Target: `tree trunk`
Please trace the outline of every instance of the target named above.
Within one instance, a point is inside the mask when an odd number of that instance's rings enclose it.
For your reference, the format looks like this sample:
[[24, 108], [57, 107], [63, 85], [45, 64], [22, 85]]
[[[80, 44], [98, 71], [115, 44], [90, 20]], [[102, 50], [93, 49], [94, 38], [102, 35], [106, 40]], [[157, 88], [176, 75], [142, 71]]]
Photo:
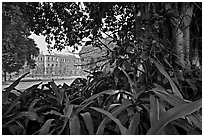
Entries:
[[[177, 12], [180, 13], [179, 18], [173, 20], [172, 23], [174, 25], [173, 30], [173, 36], [175, 47], [177, 58], [177, 62], [181, 65], [183, 69], [190, 69], [191, 66], [190, 61], [190, 25], [193, 12], [193, 5], [189, 3], [181, 3], [181, 10]], [[178, 7], [178, 4], [177, 6], [174, 7]]]
[[9, 75], [9, 80], [11, 80], [12, 76], [11, 77], [11, 72]]
[[4, 71], [4, 81], [7, 81], [6, 76], [6, 71]]
[[193, 13], [193, 4], [185, 3], [184, 2], [183, 9], [184, 16], [183, 20], [184, 28], [183, 32], [184, 34], [183, 39], [184, 39], [185, 55], [185, 64], [187, 69], [190, 69], [191, 64], [190, 61], [190, 25]]
[[175, 34], [174, 32], [175, 36], [174, 35], [175, 39], [175, 44], [177, 59], [178, 63], [183, 67], [185, 66], [184, 55], [184, 44], [183, 46], [184, 42], [183, 37], [184, 36], [183, 31], [179, 27], [178, 25], [176, 30], [175, 28]]

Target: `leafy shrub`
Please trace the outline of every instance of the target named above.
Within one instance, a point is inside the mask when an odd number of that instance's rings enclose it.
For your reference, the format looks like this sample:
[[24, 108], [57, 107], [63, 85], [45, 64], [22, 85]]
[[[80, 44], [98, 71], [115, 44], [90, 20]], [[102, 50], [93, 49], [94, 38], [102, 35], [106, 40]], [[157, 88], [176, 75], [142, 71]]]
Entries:
[[[153, 59], [148, 59], [149, 63], [152, 70], [157, 71], [156, 75], [161, 77], [162, 80], [153, 83], [154, 76], [149, 78], [150, 82], [145, 79], [136, 80], [136, 75], [130, 75], [127, 70], [121, 67], [116, 67], [112, 73], [104, 75], [105, 74], [94, 76], [87, 80], [82, 78], [76, 78], [70, 86], [64, 83], [63, 85], [56, 85], [54, 81], [48, 82], [46, 85], [41, 83], [34, 85], [23, 91], [20, 91], [15, 88], [21, 80], [26, 74], [21, 77], [3, 91], [2, 97], [2, 128], [3, 134], [31, 134], [36, 135], [48, 134], [59, 135], [63, 134], [74, 135], [78, 134], [85, 135], [100, 135], [102, 134], [107, 135], [116, 134], [130, 135], [134, 134], [138, 135], [153, 134], [201, 134], [202, 130], [201, 117], [201, 110], [202, 102], [198, 87], [198, 84], [193, 81], [194, 76], [190, 79], [185, 79], [188, 85], [187, 92], [180, 92], [182, 89], [177, 88], [179, 83], [172, 79], [160, 63]], [[191, 97], [187, 97], [191, 94], [188, 90], [196, 93]], [[17, 95], [12, 92], [18, 92], [21, 95]], [[197, 78], [198, 81], [202, 79]]]

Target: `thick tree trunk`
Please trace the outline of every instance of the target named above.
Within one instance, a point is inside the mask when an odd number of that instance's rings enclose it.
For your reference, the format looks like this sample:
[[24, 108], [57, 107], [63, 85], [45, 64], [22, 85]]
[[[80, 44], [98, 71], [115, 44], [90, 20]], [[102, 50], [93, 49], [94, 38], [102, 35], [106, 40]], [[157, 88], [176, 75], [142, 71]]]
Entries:
[[[181, 65], [183, 69], [190, 69], [191, 66], [190, 61], [190, 25], [193, 12], [193, 5], [189, 3], [181, 3], [181, 10], [177, 12], [180, 13], [180, 18], [176, 19], [173, 20], [172, 23], [174, 25], [173, 32], [174, 35], [173, 36], [175, 46], [177, 57], [177, 62]], [[178, 7], [178, 4], [177, 6], [174, 7]]]

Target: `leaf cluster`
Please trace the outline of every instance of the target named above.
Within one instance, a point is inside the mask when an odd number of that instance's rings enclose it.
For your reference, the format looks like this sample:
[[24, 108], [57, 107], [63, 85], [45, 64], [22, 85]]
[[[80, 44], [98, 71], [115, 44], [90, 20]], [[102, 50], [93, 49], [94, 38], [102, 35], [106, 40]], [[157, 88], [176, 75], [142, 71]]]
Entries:
[[2, 16], [3, 20], [2, 23], [3, 27], [2, 36], [2, 55], [3, 61], [2, 59], [3, 66], [3, 70], [8, 72], [10, 73], [19, 71], [25, 63], [26, 61], [30, 68], [34, 68], [35, 66], [35, 62], [33, 58], [34, 57], [35, 57], [39, 54], [39, 50], [33, 39], [29, 38], [30, 34], [31, 36], [30, 30], [26, 21], [23, 15], [19, 6], [13, 3], [3, 3], [2, 6], [2, 12], [3, 10]]
[[[114, 135], [121, 134], [130, 135], [134, 134], [138, 135], [155, 134], [171, 135], [180, 134], [202, 134], [202, 112], [201, 114], [202, 101], [201, 96], [202, 92], [201, 84], [202, 80], [201, 75], [201, 69], [192, 66], [189, 70], [182, 69], [180, 65], [174, 61], [176, 56], [173, 51], [171, 44], [167, 44], [169, 38], [164, 36], [161, 27], [166, 21], [167, 11], [164, 11], [161, 3], [152, 4], [148, 3], [84, 3], [85, 8], [80, 8], [80, 3], [67, 3], [62, 5], [72, 9], [60, 8], [62, 11], [56, 13], [57, 9], [53, 10], [56, 5], [60, 6], [60, 3], [43, 3], [37, 6], [38, 11], [43, 10], [42, 14], [35, 14], [43, 17], [36, 18], [36, 21], [45, 21], [45, 15], [53, 15], [53, 19], [61, 13], [67, 12], [71, 17], [64, 19], [64, 21], [70, 20], [70, 28], [66, 26], [60, 29], [63, 33], [67, 28], [69, 37], [64, 37], [70, 45], [74, 45], [69, 38], [75, 39], [80, 38], [78, 34], [83, 34], [82, 39], [85, 35], [92, 40], [88, 42], [84, 45], [97, 44], [106, 48], [111, 57], [108, 62], [114, 66], [109, 73], [105, 73], [99, 70], [91, 72], [87, 79], [76, 79], [70, 86], [65, 84], [61, 85], [56, 85], [54, 81], [41, 85], [40, 83], [29, 88], [24, 91], [17, 96], [9, 92], [13, 90], [16, 91], [15, 87], [20, 81], [21, 77], [3, 92], [3, 134], [70, 134], [68, 135], [80, 134]], [[80, 18], [86, 18], [85, 23], [79, 19], [83, 30], [77, 29], [82, 32], [75, 31], [76, 25], [72, 19], [76, 17], [76, 12]], [[111, 39], [109, 43], [101, 43], [102, 34], [106, 35]], [[107, 46], [112, 43], [116, 43], [117, 46], [111, 49]], [[84, 10], [83, 15], [77, 13], [82, 9]], [[38, 28], [44, 28], [44, 25], [35, 29], [42, 31]], [[84, 12], [89, 13], [87, 17]], [[28, 126], [32, 124], [37, 126]], [[47, 14], [43, 14], [48, 10]], [[58, 22], [64, 23], [62, 20]]]
[[123, 68], [118, 69], [114, 71], [113, 75], [93, 74], [88, 80], [80, 78], [75, 79], [70, 86], [64, 83], [63, 85], [56, 85], [54, 81], [49, 82], [45, 84], [40, 83], [32, 86], [22, 92], [15, 88], [23, 77], [24, 77], [28, 74], [25, 74], [3, 91], [2, 109], [3, 115], [2, 128], [3, 134], [51, 134], [58, 135], [65, 134], [74, 135], [78, 134], [93, 135], [93, 134], [102, 135], [120, 134], [127, 135], [138, 134], [136, 135], [153, 134], [201, 134], [202, 129], [201, 122], [201, 109], [202, 103], [201, 99], [197, 99], [194, 101], [184, 99], [180, 92], [175, 86], [174, 82], [170, 79], [168, 74], [160, 64], [151, 58], [152, 63], [157, 67], [159, 72], [164, 76], [171, 85], [171, 89], [167, 89], [156, 83], [152, 83], [152, 85], [143, 84], [138, 87]]

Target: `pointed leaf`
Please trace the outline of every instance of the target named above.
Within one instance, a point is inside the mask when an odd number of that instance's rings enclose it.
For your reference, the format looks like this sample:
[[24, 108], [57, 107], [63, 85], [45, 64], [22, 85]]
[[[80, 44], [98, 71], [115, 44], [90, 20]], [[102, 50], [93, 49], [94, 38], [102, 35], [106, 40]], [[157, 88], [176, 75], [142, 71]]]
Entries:
[[[151, 91], [152, 91], [160, 98], [165, 101], [169, 103], [170, 105], [175, 106], [182, 104], [188, 103], [191, 101], [186, 100], [174, 95], [167, 93], [164, 88], [159, 87], [156, 83], [155, 86], [157, 87], [150, 90]], [[193, 113], [187, 116], [186, 116], [189, 122], [189, 123], [193, 123], [197, 127], [200, 129], [202, 129], [202, 120], [199, 118], [202, 116], [199, 116], [200, 114], [196, 112], [197, 113]]]
[[[128, 121], [128, 117], [129, 119], [128, 113], [125, 111], [123, 111], [123, 112], [119, 114], [117, 118], [121, 123], [123, 125], [125, 125]], [[114, 129], [115, 132], [118, 133], [119, 133], [120, 130], [118, 126], [116, 125]], [[128, 133], [128, 132], [127, 131], [127, 133]]]
[[41, 113], [45, 115], [52, 114], [53, 116], [53, 114], [61, 117], [63, 115], [55, 110], [52, 110], [45, 113]]
[[187, 116], [187, 119], [189, 123], [193, 124], [197, 127], [202, 131], [202, 116], [197, 112], [196, 112], [192, 113], [192, 114]]
[[70, 118], [69, 124], [70, 130], [70, 135], [80, 135], [80, 122], [78, 116], [74, 115], [74, 116]]
[[151, 93], [150, 96], [150, 119], [151, 127], [155, 125], [159, 119], [159, 104], [158, 99], [156, 99]]
[[156, 125], [150, 128], [147, 134], [149, 135], [158, 134], [163, 127], [170, 122], [177, 119], [190, 114], [194, 112], [202, 107], [202, 101], [201, 99], [190, 103], [188, 103], [182, 104], [172, 108], [173, 109], [169, 109], [166, 113], [165, 112], [162, 118], [158, 121]]
[[39, 135], [48, 135], [49, 133], [49, 131], [52, 125], [51, 122], [55, 119], [48, 119], [44, 124], [39, 131]]
[[179, 97], [182, 98], [182, 96], [175, 84], [171, 78], [165, 70], [162, 65], [158, 63], [158, 62], [151, 58], [150, 59], [156, 66], [160, 72], [162, 74], [167, 78], [172, 88], [173, 93]]
[[22, 97], [22, 93], [21, 95], [16, 98], [16, 99], [12, 101], [9, 107], [4, 114], [4, 111], [3, 113], [3, 117], [7, 115], [17, 104], [18, 106], [18, 103], [21, 97]]
[[29, 71], [28, 73], [27, 73], [23, 75], [14, 82], [8, 87], [6, 89], [3, 93], [2, 91], [2, 102], [4, 103], [8, 98], [11, 90], [12, 90], [19, 84], [20, 80], [30, 73]]
[[[118, 107], [117, 109], [112, 112], [112, 115], [115, 117], [117, 117], [119, 114], [133, 104], [132, 103], [129, 99], [129, 101], [125, 102]], [[104, 130], [105, 127], [107, 123], [111, 122], [112, 119], [109, 119], [109, 117], [106, 117], [101, 123], [99, 126], [96, 134], [100, 135], [103, 134]]]
[[[62, 135], [60, 134], [62, 133], [64, 129], [67, 125], [68, 120], [72, 119], [74, 119], [69, 117], [71, 117], [73, 113], [73, 109], [79, 106], [75, 105], [72, 105], [68, 104], [67, 106], [66, 104], [64, 111], [65, 115], [62, 115], [66, 117], [65, 118], [62, 128], [58, 133], [58, 135]], [[77, 114], [79, 113], [74, 113]], [[70, 120], [69, 123], [70, 125]]]
[[138, 98], [136, 97], [140, 96], [138, 95], [142, 93], [140, 92], [138, 92], [138, 90], [137, 83], [134, 83], [134, 82], [123, 68], [119, 67], [119, 69], [123, 71], [123, 72], [126, 76], [128, 79], [129, 85], [130, 83], [132, 93], [134, 97], [133, 99], [135, 100], [136, 99]]
[[55, 93], [55, 95], [56, 95], [58, 100], [60, 103], [61, 105], [62, 101], [62, 97], [59, 92], [59, 90], [57, 86], [54, 82], [54, 81], [48, 83], [51, 85], [52, 89]]
[[116, 123], [119, 127], [122, 135], [127, 135], [127, 128], [124, 127], [119, 120], [110, 113], [106, 111], [99, 108], [94, 107], [90, 107], [90, 108], [95, 110], [107, 116], [112, 120], [115, 122], [116, 122]]
[[133, 117], [131, 121], [130, 122], [128, 129], [128, 133], [129, 135], [133, 135], [137, 134], [138, 128], [138, 126], [140, 122], [140, 113], [136, 112]]
[[184, 99], [172, 94], [170, 94], [167, 92], [166, 91], [164, 88], [160, 88], [156, 83], [155, 86], [156, 84], [156, 88], [151, 89], [150, 91], [152, 91], [159, 97], [163, 100], [167, 102], [173, 106], [176, 106], [178, 104], [189, 103], [190, 101]]
[[122, 104], [111, 104], [108, 109], [108, 113], [109, 112], [114, 108], [121, 105]]
[[106, 90], [97, 94], [92, 95], [92, 96], [81, 103], [81, 105], [87, 102], [97, 98], [102, 95], [104, 94], [113, 95], [119, 93], [119, 90]]
[[58, 133], [58, 135], [61, 135], [66, 126], [67, 126], [68, 118], [65, 118], [63, 125], [61, 129]]
[[64, 109], [65, 117], [70, 118], [71, 114], [72, 114], [74, 105], [66, 105]]
[[27, 112], [20, 112], [16, 118], [26, 117], [31, 120], [34, 121], [42, 122], [42, 121], [37, 114], [37, 113], [29, 111], [25, 111]]
[[94, 130], [93, 121], [91, 116], [89, 112], [84, 113], [80, 114], [82, 117], [85, 123], [87, 130], [88, 128], [89, 135], [94, 135]]
[[119, 67], [119, 69], [123, 71], [124, 75], [125, 74], [128, 79], [128, 82], [133, 86], [137, 86], [135, 84], [127, 73], [123, 68]]
[[25, 93], [26, 92], [30, 92], [31, 90], [31, 92], [35, 89], [41, 84], [43, 83], [41, 81], [40, 83], [33, 85], [28, 88], [23, 92]]
[[77, 108], [75, 113], [77, 114], [82, 111], [82, 110], [94, 102], [92, 101], [89, 102], [82, 106], [80, 106]]
[[34, 99], [31, 103], [29, 107], [29, 111], [31, 111], [34, 107], [36, 103], [40, 100], [42, 99]]

